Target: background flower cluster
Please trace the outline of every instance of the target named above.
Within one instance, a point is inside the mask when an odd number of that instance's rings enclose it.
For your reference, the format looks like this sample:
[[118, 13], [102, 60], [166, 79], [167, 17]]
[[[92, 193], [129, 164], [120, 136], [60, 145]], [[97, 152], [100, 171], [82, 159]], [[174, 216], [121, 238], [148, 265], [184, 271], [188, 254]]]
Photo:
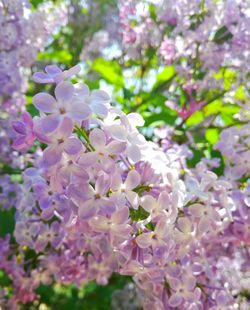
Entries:
[[201, 0], [166, 0], [84, 1], [0, 0], [0, 105], [0, 308], [7, 309], [128, 309], [162, 310], [175, 309], [199, 310], [232, 309], [248, 310], [250, 306], [250, 167], [249, 110], [250, 8], [248, 1], [232, 0], [223, 1]]

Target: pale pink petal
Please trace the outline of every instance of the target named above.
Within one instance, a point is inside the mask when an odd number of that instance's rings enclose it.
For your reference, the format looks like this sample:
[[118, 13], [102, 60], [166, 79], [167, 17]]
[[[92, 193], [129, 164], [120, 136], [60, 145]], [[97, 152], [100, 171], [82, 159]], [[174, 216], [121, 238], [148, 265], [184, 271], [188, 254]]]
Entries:
[[147, 232], [149, 233], [143, 233], [140, 235], [136, 237], [136, 241], [139, 247], [142, 248], [148, 248], [151, 244], [152, 238], [152, 234], [153, 236], [152, 232]]
[[113, 138], [117, 140], [122, 142], [126, 142], [127, 140], [127, 134], [126, 130], [123, 126], [119, 125], [112, 125], [108, 127], [108, 131]]
[[169, 208], [171, 203], [169, 194], [166, 192], [162, 192], [159, 196], [158, 200], [158, 204], [161, 210], [167, 209]]
[[144, 208], [147, 212], [151, 212], [151, 211], [156, 205], [156, 201], [153, 197], [149, 195], [146, 195], [141, 198], [141, 204], [142, 208]]
[[108, 112], [108, 108], [106, 106], [99, 104], [91, 104], [91, 110], [100, 117], [105, 118], [107, 116]]
[[102, 195], [106, 194], [110, 187], [110, 178], [106, 175], [102, 174], [104, 175], [99, 176], [96, 181], [95, 188], [97, 193], [101, 195]]
[[126, 148], [126, 144], [122, 142], [116, 141], [111, 141], [106, 147], [106, 149], [108, 153], [108, 154], [113, 155], [120, 154], [124, 152]]
[[100, 151], [105, 147], [106, 143], [106, 138], [104, 133], [101, 129], [95, 128], [90, 133], [89, 137], [91, 145], [97, 150], [101, 150]]
[[127, 115], [127, 117], [129, 121], [130, 124], [135, 127], [139, 126], [143, 126], [144, 124], [144, 120], [140, 114], [136, 113], [131, 113]]
[[44, 133], [50, 133], [57, 129], [57, 128], [59, 125], [60, 121], [60, 117], [56, 116], [58, 115], [49, 115], [41, 119], [41, 127]]
[[141, 179], [140, 174], [135, 170], [133, 170], [129, 172], [126, 179], [125, 184], [126, 190], [131, 190], [137, 187], [140, 183]]
[[129, 215], [129, 209], [126, 207], [122, 207], [124, 208], [119, 209], [113, 213], [111, 218], [113, 223], [117, 224], [121, 224], [125, 223], [128, 219]]
[[94, 112], [100, 116], [105, 117], [107, 116], [108, 108], [110, 102], [110, 98], [108, 94], [104, 91], [100, 90], [93, 90], [91, 93], [90, 97], [90, 101], [91, 107], [93, 111]]
[[192, 216], [196, 217], [198, 218], [202, 216], [203, 212], [203, 210], [204, 206], [200, 204], [196, 203], [196, 204], [191, 205], [188, 209]]
[[169, 301], [168, 301], [170, 306], [173, 307], [179, 307], [182, 303], [183, 302], [183, 298], [181, 294], [177, 293], [173, 294], [169, 299]]
[[81, 67], [80, 65], [77, 65], [73, 66], [73, 67], [69, 69], [64, 71], [63, 74], [64, 72], [64, 78], [68, 78], [74, 75], [76, 75], [81, 71]]
[[98, 159], [98, 155], [94, 152], [90, 152], [88, 153], [84, 153], [80, 156], [78, 160], [78, 164], [79, 164], [85, 167], [89, 167], [96, 163], [96, 162]]
[[78, 83], [74, 84], [76, 95], [80, 97], [76, 99], [79, 99], [79, 101], [84, 100], [86, 98], [88, 98], [90, 93], [89, 88], [86, 84], [80, 83]]
[[79, 218], [82, 220], [88, 220], [94, 217], [97, 211], [96, 208], [93, 204], [93, 201], [91, 200], [89, 200], [79, 206], [78, 213]]
[[138, 146], [133, 144], [130, 144], [127, 148], [127, 155], [130, 160], [131, 160], [135, 163], [139, 161], [140, 161], [141, 157], [141, 152]]
[[181, 287], [181, 281], [179, 279], [175, 278], [170, 278], [169, 280], [169, 284], [172, 289], [176, 291], [180, 288], [178, 287]]
[[67, 82], [63, 81], [58, 84], [55, 89], [55, 96], [57, 100], [62, 102], [66, 101], [66, 102], [71, 100], [74, 94], [74, 85], [69, 82]]
[[71, 103], [69, 108], [68, 111], [69, 116], [76, 121], [80, 122], [86, 119], [90, 116], [91, 112], [91, 110], [89, 106], [88, 105], [78, 101], [79, 102], [73, 102]]
[[65, 142], [63, 146], [64, 151], [68, 154], [72, 155], [77, 153], [81, 151], [82, 147], [82, 143], [79, 139], [72, 137], [73, 138], [68, 138]]
[[183, 278], [183, 282], [186, 288], [190, 291], [191, 291], [195, 288], [196, 284], [196, 278], [193, 276], [189, 274], [190, 275], [184, 275]]
[[157, 224], [155, 228], [155, 233], [162, 238], [164, 238], [166, 234], [168, 229], [166, 220], [165, 219], [161, 219], [163, 220], [160, 220]]
[[65, 139], [69, 137], [72, 133], [73, 129], [73, 123], [71, 119], [67, 117], [65, 117], [61, 123], [58, 129], [58, 133], [60, 136], [61, 137]]
[[127, 199], [130, 203], [134, 209], [138, 209], [139, 205], [139, 197], [137, 193], [132, 191], [127, 191], [126, 193], [126, 197]]
[[60, 162], [62, 155], [62, 151], [60, 147], [56, 146], [52, 146], [47, 148], [46, 148], [43, 154], [43, 158], [45, 163], [49, 166], [55, 165], [56, 164]]
[[99, 217], [95, 217], [90, 220], [90, 224], [92, 228], [96, 231], [100, 231], [100, 232], [104, 231], [108, 231], [110, 227], [108, 223], [108, 219], [106, 217], [102, 216], [97, 216]]
[[56, 109], [56, 101], [52, 95], [45, 93], [39, 93], [34, 96], [32, 101], [34, 105], [39, 111], [47, 113], [51, 113], [55, 111]]
[[183, 218], [179, 218], [178, 221], [178, 227], [183, 233], [187, 234], [191, 232], [192, 230], [192, 223], [188, 218], [182, 217]]
[[198, 231], [201, 233], [206, 233], [210, 228], [210, 223], [209, 219], [208, 219], [204, 217], [200, 220], [200, 221], [198, 225]]

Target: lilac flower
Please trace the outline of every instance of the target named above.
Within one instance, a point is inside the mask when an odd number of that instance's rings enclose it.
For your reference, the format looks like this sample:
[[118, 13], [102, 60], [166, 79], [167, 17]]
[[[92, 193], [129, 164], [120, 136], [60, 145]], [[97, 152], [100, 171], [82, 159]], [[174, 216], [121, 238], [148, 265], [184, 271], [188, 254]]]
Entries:
[[220, 216], [216, 209], [214, 209], [209, 205], [204, 205], [196, 203], [197, 204], [194, 204], [189, 207], [189, 211], [192, 216], [197, 219], [198, 223], [198, 231], [201, 233], [205, 233], [210, 230], [212, 230], [214, 225], [221, 220]]
[[75, 87], [76, 87], [77, 97], [80, 102], [84, 102], [89, 105], [89, 107], [93, 113], [102, 118], [103, 118], [107, 117], [109, 108], [110, 108], [110, 102], [111, 100], [109, 96], [105, 91], [99, 90], [94, 90], [90, 92], [89, 88], [86, 84], [78, 83], [77, 83]]
[[171, 200], [170, 196], [167, 192], [163, 192], [159, 195], [158, 200], [149, 195], [146, 195], [141, 198], [141, 206], [148, 212], [149, 212], [152, 219], [152, 221], [156, 221], [164, 217], [169, 220], [168, 221], [173, 223], [176, 219], [178, 211], [177, 210], [176, 206], [171, 204]]
[[178, 307], [185, 301], [187, 301], [192, 302], [194, 298], [194, 294], [193, 291], [195, 287], [196, 283], [196, 281], [194, 277], [189, 275], [184, 275], [181, 280], [174, 278], [169, 279], [169, 283], [172, 290], [174, 290], [174, 294], [172, 294], [169, 300], [169, 305], [172, 307]]
[[115, 174], [113, 177], [112, 183], [112, 190], [113, 192], [111, 196], [112, 201], [115, 201], [117, 205], [123, 206], [127, 203], [125, 202], [128, 201], [131, 207], [135, 209], [138, 209], [139, 205], [139, 198], [138, 194], [134, 191], [133, 191], [140, 183], [140, 177], [139, 173], [135, 170], [131, 170], [128, 174], [124, 183], [123, 184], [122, 179], [119, 174]]
[[21, 121], [13, 121], [12, 124], [13, 128], [18, 135], [13, 144], [12, 147], [17, 150], [26, 150], [32, 146], [34, 141], [36, 138], [35, 133], [33, 129], [33, 122], [32, 118], [28, 112], [23, 112], [23, 113], [21, 117]]
[[126, 240], [128, 237], [131, 230], [131, 226], [128, 224], [129, 218], [129, 211], [127, 207], [121, 207], [123, 208], [117, 210], [113, 213], [112, 214], [110, 218], [109, 218], [102, 216], [96, 216], [91, 219], [90, 222], [91, 228], [92, 226], [95, 231], [104, 232], [108, 232], [111, 240], [112, 245], [114, 241], [114, 240], [118, 238], [121, 240]]
[[94, 188], [90, 185], [86, 184], [81, 186], [82, 190], [72, 184], [69, 188], [68, 191], [69, 196], [78, 208], [78, 214], [80, 219], [84, 220], [89, 219], [95, 215], [100, 209], [104, 214], [110, 210], [113, 211], [114, 209], [114, 204], [105, 196], [109, 190], [110, 184], [109, 179], [107, 175], [102, 175], [97, 178], [96, 183]]
[[137, 244], [142, 248], [147, 248], [151, 246], [152, 246], [153, 250], [156, 252], [162, 249], [166, 249], [168, 246], [167, 242], [168, 240], [168, 226], [165, 220], [163, 219], [157, 223], [155, 227], [154, 231], [149, 232], [145, 232], [139, 235], [136, 239]]
[[73, 67], [68, 70], [62, 71], [58, 66], [54, 65], [50, 65], [45, 67], [45, 73], [43, 72], [37, 72], [33, 74], [33, 80], [37, 83], [46, 83], [44, 84], [51, 83], [55, 83], [57, 84], [68, 78], [69, 78], [74, 75], [76, 75], [80, 72], [81, 68], [79, 65], [77, 65]]
[[84, 153], [79, 157], [78, 163], [86, 167], [91, 164], [93, 164], [99, 161], [104, 169], [104, 170], [111, 171], [114, 169], [114, 161], [115, 160], [111, 159], [120, 154], [124, 151], [126, 147], [125, 143], [118, 141], [111, 141], [107, 144], [107, 139], [104, 132], [100, 129], [96, 128], [90, 132], [89, 139], [91, 145], [95, 150], [90, 153]]
[[50, 226], [47, 224], [40, 224], [38, 229], [37, 236], [34, 246], [36, 251], [40, 252], [44, 250], [46, 246], [50, 243], [54, 248], [59, 248], [63, 241], [64, 236], [64, 232], [63, 229], [59, 223], [59, 222], [54, 221]]
[[43, 157], [45, 164], [51, 166], [59, 163], [62, 157], [62, 153], [64, 152], [68, 154], [75, 154], [81, 151], [82, 147], [82, 144], [80, 140], [74, 137], [72, 137], [73, 125], [72, 121], [69, 118], [65, 117], [62, 121], [57, 130], [44, 138], [47, 140], [48, 146], [44, 152]]
[[88, 105], [76, 99], [74, 86], [68, 82], [60, 82], [55, 89], [55, 95], [56, 99], [49, 94], [45, 93], [39, 93], [33, 97], [33, 103], [37, 109], [41, 112], [50, 114], [50, 116], [46, 118], [42, 121], [43, 127], [46, 131], [50, 132], [55, 129], [55, 125], [58, 121], [65, 117], [72, 119], [75, 123], [80, 123], [90, 115], [91, 111]]

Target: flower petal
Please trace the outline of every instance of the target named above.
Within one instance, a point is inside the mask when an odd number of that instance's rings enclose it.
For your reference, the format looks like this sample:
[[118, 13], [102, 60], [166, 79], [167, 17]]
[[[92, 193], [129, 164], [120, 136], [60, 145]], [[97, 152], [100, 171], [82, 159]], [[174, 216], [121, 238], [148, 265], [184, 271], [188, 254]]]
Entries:
[[64, 138], [68, 138], [72, 133], [73, 129], [73, 123], [71, 119], [67, 117], [65, 117], [61, 123], [58, 129], [58, 133], [60, 137]]
[[46, 165], [50, 166], [54, 165], [60, 162], [62, 155], [62, 153], [61, 148], [60, 148], [57, 146], [52, 146], [47, 148], [46, 148], [43, 154], [43, 158]]
[[73, 138], [68, 138], [65, 142], [63, 146], [64, 151], [68, 154], [72, 155], [77, 153], [81, 151], [82, 147], [82, 143], [79, 139], [72, 137]]
[[38, 72], [34, 73], [32, 77], [33, 81], [36, 81], [34, 82], [44, 84], [47, 83], [52, 83], [54, 82], [53, 78], [52, 78], [47, 74], [43, 72]]
[[107, 116], [108, 108], [110, 102], [110, 98], [108, 94], [104, 91], [100, 90], [93, 90], [90, 96], [90, 104], [93, 112], [94, 112], [100, 116], [106, 117]]
[[39, 93], [34, 96], [32, 101], [34, 105], [39, 111], [47, 113], [51, 113], [56, 110], [56, 101], [54, 97], [49, 94], [45, 93]]
[[45, 68], [45, 72], [49, 74], [49, 75], [53, 75], [57, 74], [62, 73], [62, 70], [56, 65], [47, 65]]
[[14, 130], [18, 133], [22, 135], [25, 135], [26, 133], [26, 127], [24, 123], [19, 121], [12, 121], [12, 126]]
[[41, 127], [44, 133], [47, 134], [52, 132], [58, 128], [60, 122], [60, 118], [56, 115], [51, 114], [41, 119]]
[[86, 119], [90, 116], [91, 112], [91, 110], [89, 106], [88, 105], [81, 102], [72, 102], [69, 108], [69, 116], [71, 116], [74, 121], [80, 122]]
[[90, 152], [86, 153], [83, 153], [79, 158], [77, 162], [78, 162], [78, 164], [83, 166], [86, 167], [93, 166], [91, 165], [95, 164], [98, 159], [98, 155], [94, 152]]
[[127, 190], [131, 190], [137, 187], [140, 183], [141, 178], [139, 173], [135, 170], [133, 170], [128, 173], [125, 183], [126, 189]]
[[19, 151], [24, 150], [26, 147], [27, 149], [26, 137], [22, 136], [16, 139], [15, 140], [12, 145], [12, 148]]
[[91, 143], [94, 148], [98, 150], [102, 150], [105, 147], [106, 143], [106, 138], [104, 133], [101, 129], [95, 128], [90, 133], [89, 138]]
[[117, 141], [111, 141], [106, 147], [107, 150], [109, 155], [113, 155], [120, 154], [124, 152], [126, 148], [126, 143], [121, 142]]
[[155, 205], [156, 207], [156, 201], [153, 197], [149, 195], [146, 195], [141, 198], [141, 204], [142, 208], [148, 212], [150, 212], [154, 207]]
[[108, 127], [108, 131], [113, 138], [117, 140], [122, 142], [126, 142], [127, 140], [127, 134], [126, 130], [123, 126], [119, 125], [112, 125]]
[[152, 236], [152, 232], [147, 232], [149, 233], [143, 233], [140, 235], [136, 237], [136, 241], [137, 243], [140, 248], [148, 248], [151, 244]]
[[169, 301], [168, 301], [170, 306], [173, 307], [177, 307], [181, 305], [183, 301], [183, 298], [181, 294], [177, 293], [173, 294], [169, 299]]
[[138, 146], [134, 144], [130, 144], [127, 148], [127, 154], [128, 158], [134, 162], [135, 163], [139, 161], [140, 161], [141, 157], [141, 152]]
[[112, 222], [114, 222], [116, 224], [122, 224], [126, 222], [128, 220], [129, 216], [129, 209], [126, 207], [122, 207], [124, 208], [119, 209], [113, 213], [111, 219], [112, 217]]
[[69, 82], [63, 82], [65, 81], [58, 83], [55, 89], [55, 96], [58, 101], [65, 102], [66, 100], [66, 102], [71, 100], [74, 94], [74, 86]]

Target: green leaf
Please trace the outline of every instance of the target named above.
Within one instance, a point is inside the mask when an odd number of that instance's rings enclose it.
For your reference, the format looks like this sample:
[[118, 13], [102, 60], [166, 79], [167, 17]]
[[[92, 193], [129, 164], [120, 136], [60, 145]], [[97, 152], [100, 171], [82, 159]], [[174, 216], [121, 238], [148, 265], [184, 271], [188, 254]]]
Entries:
[[227, 41], [233, 38], [233, 35], [226, 26], [223, 26], [217, 30], [214, 36], [213, 41], [218, 44], [222, 44]]
[[71, 63], [73, 57], [71, 53], [69, 51], [65, 50], [57, 51], [53, 50], [49, 51], [43, 53], [39, 53], [38, 56], [38, 60], [41, 61], [45, 61], [50, 62], [67, 64], [67, 65]]
[[117, 88], [120, 88], [124, 86], [124, 82], [121, 68], [119, 64], [117, 62], [113, 61], [106, 60], [99, 58], [94, 61], [94, 62], [92, 66], [92, 69], [100, 74], [100, 76], [104, 79], [109, 83], [113, 85]]
[[162, 111], [161, 113], [157, 113], [145, 112], [143, 115], [145, 122], [144, 126], [146, 127], [150, 126], [154, 126], [162, 124], [166, 124], [173, 125], [175, 124], [176, 116], [175, 114], [170, 111], [172, 110]]
[[162, 70], [157, 76], [157, 78], [155, 84], [153, 86], [153, 90], [156, 90], [163, 85], [168, 82], [174, 77], [175, 73], [175, 71], [174, 66], [168, 66]]
[[204, 118], [204, 116], [202, 112], [201, 111], [197, 111], [187, 119], [186, 124], [188, 127], [196, 125], [200, 123]]
[[212, 102], [203, 108], [204, 114], [205, 117], [216, 114], [221, 112], [223, 106], [223, 102], [220, 100], [216, 100]]
[[213, 145], [214, 144], [218, 141], [219, 135], [219, 130], [216, 128], [208, 128], [206, 131], [205, 136], [206, 140], [211, 144]]
[[0, 213], [0, 237], [3, 237], [7, 235], [5, 234], [9, 234], [13, 232], [14, 230], [15, 223], [14, 216], [15, 213], [14, 209], [9, 209], [11, 210], [1, 210]]

